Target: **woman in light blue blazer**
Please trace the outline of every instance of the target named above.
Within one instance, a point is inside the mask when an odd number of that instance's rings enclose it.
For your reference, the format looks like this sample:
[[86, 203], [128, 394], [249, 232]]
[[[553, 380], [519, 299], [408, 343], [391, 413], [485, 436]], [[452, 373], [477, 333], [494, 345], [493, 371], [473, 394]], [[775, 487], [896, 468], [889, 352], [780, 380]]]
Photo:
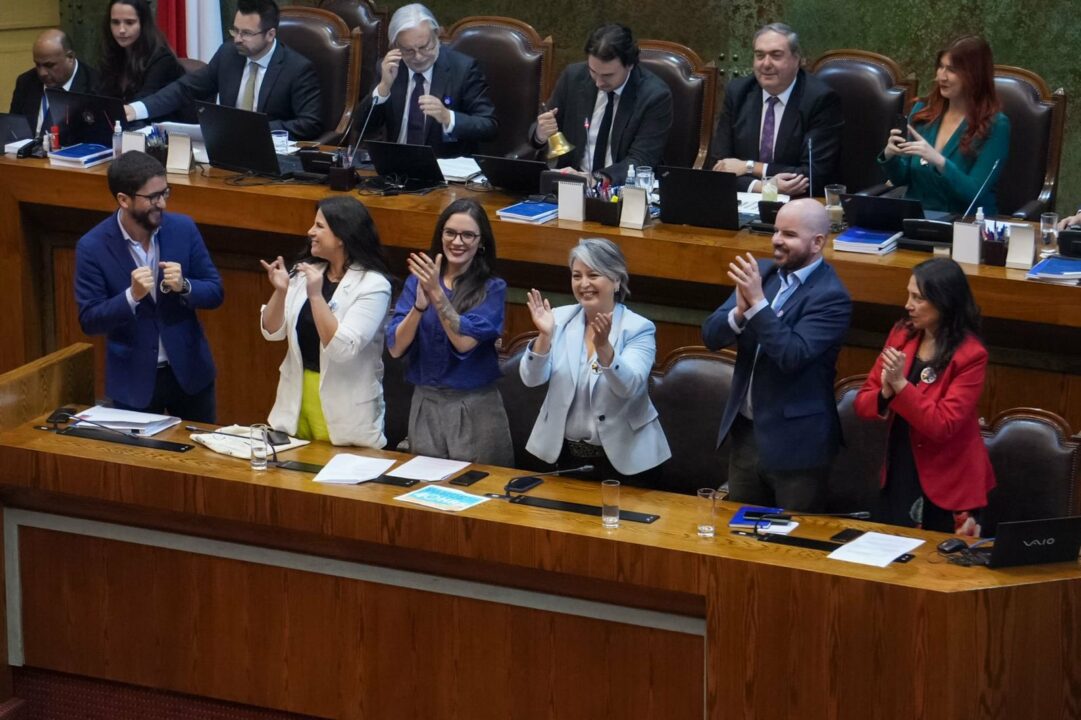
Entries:
[[570, 252], [571, 287], [578, 304], [553, 309], [536, 288], [530, 291], [526, 301], [539, 335], [529, 346], [519, 368], [524, 385], [532, 387], [549, 382], [548, 392], [526, 447], [535, 456], [562, 469], [593, 465], [592, 471], [568, 474], [594, 479], [614, 478], [640, 485], [656, 484], [662, 463], [672, 456], [656, 411], [648, 395], [648, 381], [656, 352], [654, 324], [621, 304], [629, 293], [626, 261], [618, 246], [606, 239], [584, 239]]

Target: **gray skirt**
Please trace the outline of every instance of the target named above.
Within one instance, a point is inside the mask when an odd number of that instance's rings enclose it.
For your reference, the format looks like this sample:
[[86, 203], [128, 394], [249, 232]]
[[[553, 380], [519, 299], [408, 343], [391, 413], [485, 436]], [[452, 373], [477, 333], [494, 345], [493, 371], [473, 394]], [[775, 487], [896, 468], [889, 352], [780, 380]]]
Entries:
[[508, 467], [514, 467], [514, 453], [508, 420], [501, 395], [494, 385], [474, 390], [458, 390], [415, 385], [412, 398], [409, 420], [410, 451], [414, 454]]

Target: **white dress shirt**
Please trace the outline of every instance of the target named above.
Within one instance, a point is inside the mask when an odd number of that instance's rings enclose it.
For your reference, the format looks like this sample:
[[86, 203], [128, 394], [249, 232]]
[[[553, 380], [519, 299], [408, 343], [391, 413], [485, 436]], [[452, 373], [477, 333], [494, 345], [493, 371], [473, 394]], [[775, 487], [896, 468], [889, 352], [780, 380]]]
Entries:
[[[402, 144], [406, 143], [407, 138], [410, 103], [415, 87], [415, 73], [405, 65], [405, 71], [409, 73], [406, 89], [406, 102], [404, 103], [399, 132], [395, 142]], [[435, 62], [422, 74], [425, 85], [423, 94], [430, 94]], [[444, 135], [448, 136], [452, 135], [455, 125], [455, 111], [450, 111], [450, 120], [448, 124], [442, 126]], [[372, 97], [375, 105], [380, 105], [386, 102], [390, 96], [383, 96], [378, 93], [378, 83], [372, 93]]]
[[[779, 102], [773, 108], [775, 122], [774, 122], [772, 145], [776, 153], [776, 141], [784, 113], [795, 85], [795, 79], [783, 92], [776, 96]], [[759, 147], [761, 147], [762, 131], [769, 106], [767, 101], [771, 94], [764, 90], [762, 92], [762, 116], [760, 122], [760, 130]], [[769, 177], [768, 164], [763, 163], [762, 178]]]
[[[587, 128], [587, 142], [583, 152], [579, 170], [587, 173], [604, 168], [592, 168], [592, 164], [599, 132], [603, 120], [608, 98], [606, 92], [598, 90], [593, 113]], [[605, 168], [613, 164], [611, 137], [611, 133], [615, 123], [615, 116], [618, 111], [620, 98], [630, 77], [629, 71], [627, 77], [622, 85], [614, 91], [615, 97], [612, 118], [605, 157]]]

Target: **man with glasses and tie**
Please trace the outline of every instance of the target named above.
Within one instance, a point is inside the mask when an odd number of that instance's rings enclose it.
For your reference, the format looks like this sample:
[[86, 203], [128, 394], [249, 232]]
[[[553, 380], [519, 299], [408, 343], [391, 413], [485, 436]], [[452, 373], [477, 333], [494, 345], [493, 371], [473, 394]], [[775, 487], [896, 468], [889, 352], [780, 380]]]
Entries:
[[49, 111], [48, 102], [44, 89], [49, 88], [81, 93], [90, 93], [98, 82], [98, 77], [93, 68], [77, 59], [69, 38], [64, 32], [58, 29], [48, 29], [39, 34], [33, 46], [34, 68], [20, 75], [17, 79], [10, 106], [10, 114], [24, 114], [36, 137], [48, 131], [54, 123]]
[[190, 105], [197, 98], [217, 96], [220, 104], [263, 113], [268, 116], [271, 130], [287, 130], [292, 139], [305, 140], [317, 138], [323, 131], [319, 82], [314, 67], [307, 58], [277, 41], [279, 9], [274, 0], [238, 0], [235, 18], [229, 32], [233, 40], [222, 45], [205, 68], [187, 74], [150, 96], [125, 107], [128, 121], [162, 118]]
[[787, 202], [777, 214], [772, 260], [756, 261], [749, 253], [735, 258], [726, 272], [736, 291], [703, 323], [704, 344], [713, 351], [735, 343], [738, 354], [717, 443], [727, 442], [729, 448], [728, 499], [737, 502], [803, 512], [825, 512], [829, 470], [842, 436], [833, 390], [838, 354], [848, 329], [852, 305], [848, 291], [821, 254], [831, 227], [826, 211], [818, 201], [807, 198]]
[[438, 157], [454, 157], [472, 155], [480, 142], [496, 138], [498, 123], [485, 78], [474, 58], [441, 46], [439, 39], [439, 24], [429, 9], [420, 4], [409, 4], [398, 9], [391, 18], [388, 29], [391, 48], [381, 62], [380, 80], [370, 97], [364, 99], [355, 116], [364, 134], [383, 128], [386, 141], [431, 146]]
[[828, 85], [801, 69], [802, 58], [798, 36], [787, 24], [773, 23], [760, 28], [754, 36], [753, 76], [732, 79], [727, 85], [722, 112], [717, 123], [706, 168], [737, 174], [737, 187], [742, 191], [761, 192], [764, 178], [774, 177], [779, 193], [795, 196], [808, 194], [822, 195], [824, 186], [837, 181], [843, 121], [840, 97]]
[[569, 168], [598, 179], [607, 179], [616, 185], [623, 185], [629, 163], [638, 166], [655, 166], [661, 163], [672, 122], [673, 111], [671, 91], [665, 82], [638, 64], [639, 50], [630, 28], [613, 22], [597, 28], [590, 34], [585, 47], [586, 61], [570, 65], [561, 74], [545, 111], [539, 115], [530, 132], [530, 141], [539, 149], [559, 130], [575, 148], [558, 159], [557, 166]]
[[76, 245], [75, 296], [81, 328], [87, 335], [106, 335], [106, 393], [114, 407], [167, 414], [203, 422], [215, 422], [215, 366], [195, 310], [217, 308], [223, 301], [223, 284], [192, 218], [165, 212], [169, 190], [163, 165], [145, 153], [130, 151], [113, 161], [108, 171], [108, 185], [120, 208], [81, 238]]

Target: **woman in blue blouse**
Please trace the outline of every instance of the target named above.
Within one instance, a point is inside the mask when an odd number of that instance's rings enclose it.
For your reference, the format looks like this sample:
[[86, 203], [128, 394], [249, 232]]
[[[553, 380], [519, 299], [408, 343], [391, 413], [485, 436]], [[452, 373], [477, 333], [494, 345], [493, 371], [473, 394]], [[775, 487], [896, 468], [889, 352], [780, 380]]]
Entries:
[[496, 345], [503, 328], [506, 282], [495, 276], [496, 244], [485, 210], [473, 199], [460, 199], [451, 203], [438, 218], [429, 253], [411, 253], [407, 262], [410, 272], [387, 329], [387, 346], [392, 357], [405, 357], [408, 364], [406, 379], [415, 386], [409, 417], [410, 449], [414, 454], [455, 459], [491, 465], [513, 466], [514, 456], [508, 420], [496, 382], [501, 376]]
[[926, 99], [916, 103], [909, 119], [908, 139], [900, 129], [893, 130], [879, 159], [893, 185], [907, 185], [906, 197], [920, 200], [926, 210], [963, 213], [971, 206], [982, 207], [986, 216], [997, 215], [996, 185], [1007, 158], [1010, 134], [1009, 120], [1001, 111], [995, 90], [992, 54], [987, 42], [981, 36], [961, 36], [938, 54], [935, 85]]

